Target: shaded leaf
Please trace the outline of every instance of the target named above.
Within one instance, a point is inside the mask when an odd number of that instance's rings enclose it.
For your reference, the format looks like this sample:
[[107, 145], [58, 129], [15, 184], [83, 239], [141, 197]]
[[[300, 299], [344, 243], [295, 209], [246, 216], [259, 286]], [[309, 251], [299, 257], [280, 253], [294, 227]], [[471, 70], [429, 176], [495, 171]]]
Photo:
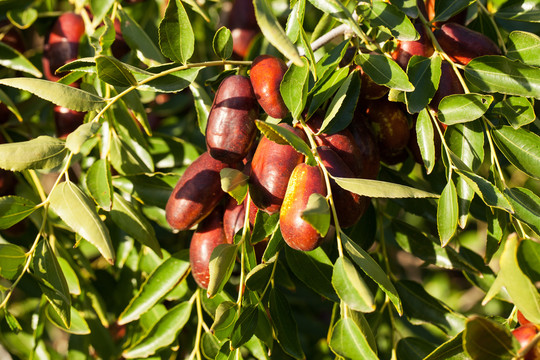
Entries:
[[23, 266], [26, 260], [26, 255], [24, 250], [19, 246], [12, 244], [0, 244], [0, 276], [6, 279], [11, 280], [15, 278], [19, 273]]
[[70, 313], [71, 323], [69, 327], [66, 327], [58, 314], [53, 308], [52, 306], [48, 306], [46, 312], [47, 318], [56, 326], [66, 332], [71, 334], [80, 335], [86, 335], [91, 333], [90, 329], [86, 321], [78, 310], [71, 306], [70, 309]]
[[512, 207], [504, 195], [500, 191], [498, 188], [482, 177], [471, 172], [463, 170], [457, 169], [458, 174], [465, 180], [470, 187], [474, 190], [477, 195], [479, 195], [486, 204], [486, 205], [502, 209], [507, 211], [513, 213]]
[[492, 111], [505, 117], [508, 121], [512, 127], [516, 129], [520, 127], [528, 124], [534, 121], [536, 117], [534, 110], [530, 102], [526, 98], [513, 96], [507, 98], [502, 101], [495, 104]]
[[383, 26], [389, 29], [393, 36], [402, 41], [411, 41], [419, 39], [419, 35], [408, 17], [398, 8], [391, 4], [378, 0], [372, 2], [371, 11], [369, 15], [370, 23], [377, 26]]
[[281, 291], [272, 288], [269, 298], [269, 309], [271, 318], [276, 332], [276, 336], [278, 341], [286, 353], [297, 359], [304, 359], [304, 354], [299, 339], [297, 325], [293, 313], [287, 300]]
[[522, 128], [514, 129], [508, 126], [504, 126], [497, 129], [493, 129], [491, 133], [497, 146], [508, 160], [519, 169], [529, 175], [540, 180], [540, 149], [538, 145], [540, 142], [540, 136]]
[[357, 311], [365, 313], [371, 312], [375, 310], [374, 299], [373, 295], [363, 280], [358, 273], [352, 262], [347, 257], [339, 257], [334, 264], [332, 279], [332, 284], [336, 292], [342, 301], [350, 308]]
[[452, 180], [450, 179], [442, 192], [438, 202], [437, 219], [437, 227], [442, 247], [446, 246], [455, 233], [457, 228], [458, 220], [458, 202], [456, 189]]
[[520, 242], [518, 249], [517, 256], [518, 263], [523, 272], [528, 276], [531, 281], [536, 282], [540, 281], [540, 244], [532, 240], [525, 239]]
[[298, 119], [298, 118], [303, 110], [306, 103], [308, 88], [309, 68], [307, 59], [304, 57], [299, 60], [303, 63], [300, 65], [292, 64], [288, 69], [284, 75], [280, 85], [280, 92], [285, 104], [290, 111], [294, 119]]
[[332, 330], [329, 347], [337, 354], [349, 360], [362, 359], [368, 360], [372, 359], [374, 360], [379, 359], [376, 353], [371, 348], [364, 335], [351, 318], [340, 318]]
[[210, 97], [202, 86], [195, 82], [192, 82], [189, 86], [191, 92], [194, 99], [194, 103], [197, 115], [198, 123], [200, 132], [204, 135], [206, 130], [207, 122], [208, 117], [211, 109], [212, 101]]
[[330, 214], [330, 209], [327, 201], [325, 197], [318, 193], [314, 193], [310, 195], [306, 207], [301, 214], [301, 218], [308, 222], [323, 238], [327, 234], [330, 224], [331, 217]]
[[361, 80], [357, 71], [353, 71], [345, 80], [336, 93], [327, 109], [320, 131], [331, 134], [346, 129], [353, 119], [360, 93], [361, 85]]
[[97, 122], [91, 122], [82, 125], [68, 135], [66, 139], [65, 146], [68, 149], [74, 154], [78, 154], [80, 152], [83, 145], [86, 141], [95, 135], [101, 126], [101, 124]]
[[28, 199], [22, 197], [16, 196], [6, 196], [4, 197], [0, 197], [0, 214], [2, 214], [0, 218], [0, 229], [7, 229], [16, 224], [28, 216], [37, 209], [36, 204], [32, 201]]
[[209, 281], [207, 293], [208, 297], [212, 297], [222, 290], [225, 284], [230, 277], [232, 272], [238, 250], [238, 246], [234, 244], [219, 244], [213, 251], [209, 263]]
[[99, 206], [105, 210], [110, 211], [112, 204], [113, 189], [112, 186], [112, 178], [109, 164], [106, 159], [99, 159], [92, 164], [88, 170], [85, 180], [86, 181], [86, 185], [92, 197]]
[[214, 36], [213, 43], [213, 50], [217, 56], [223, 59], [227, 59], [231, 57], [233, 50], [233, 41], [232, 37], [231, 32], [228, 28], [222, 26], [222, 27], [217, 30]]
[[407, 72], [408, 76], [415, 89], [411, 92], [406, 92], [405, 97], [407, 108], [409, 113], [416, 113], [422, 111], [430, 102], [439, 86], [439, 82], [441, 74], [441, 65], [442, 61], [441, 57], [436, 56], [431, 58], [427, 58], [415, 55], [408, 61]]
[[221, 183], [222, 190], [227, 193], [236, 200], [238, 204], [242, 203], [246, 196], [248, 191], [248, 181], [249, 177], [242, 172], [236, 169], [229, 168], [225, 168], [220, 171]]
[[137, 82], [134, 76], [124, 64], [118, 60], [112, 57], [100, 55], [95, 58], [96, 66], [97, 73], [99, 78], [103, 81], [111, 85], [123, 87], [136, 86]]
[[23, 55], [19, 52], [3, 42], [0, 42], [0, 66], [6, 67], [18, 71], [22, 71], [32, 75], [39, 78], [43, 76], [41, 72]]
[[525, 188], [507, 188], [503, 191], [515, 212], [514, 216], [528, 225], [538, 234], [540, 234], [540, 197], [530, 190]]
[[449, 19], [453, 16], [464, 10], [468, 6], [474, 2], [474, 0], [454, 0], [452, 1], [447, 1], [445, 2], [441, 1], [435, 2], [435, 16], [432, 22], [439, 21], [444, 21]]
[[432, 172], [435, 164], [435, 158], [436, 152], [434, 140], [434, 131], [432, 123], [427, 109], [423, 109], [419, 114], [417, 118], [416, 125], [416, 134], [418, 146], [421, 154], [424, 165], [428, 174]]
[[235, 348], [239, 347], [248, 341], [254, 334], [257, 324], [258, 314], [256, 305], [249, 305], [251, 306], [244, 307], [240, 315], [234, 325], [233, 331], [230, 339], [231, 343], [231, 347]]
[[529, 32], [521, 31], [513, 31], [508, 35], [507, 56], [512, 59], [519, 60], [526, 64], [536, 66], [540, 66], [540, 60], [537, 55], [540, 50], [540, 37], [537, 35]]
[[466, 360], [467, 358], [464, 353], [462, 335], [464, 334], [461, 332], [449, 340], [445, 342], [423, 359], [426, 360]]
[[493, 321], [476, 316], [467, 321], [463, 337], [463, 346], [466, 352], [472, 359], [479, 360], [497, 360], [510, 359], [517, 355], [516, 351], [513, 348], [514, 343], [513, 337], [509, 330], [503, 326]]

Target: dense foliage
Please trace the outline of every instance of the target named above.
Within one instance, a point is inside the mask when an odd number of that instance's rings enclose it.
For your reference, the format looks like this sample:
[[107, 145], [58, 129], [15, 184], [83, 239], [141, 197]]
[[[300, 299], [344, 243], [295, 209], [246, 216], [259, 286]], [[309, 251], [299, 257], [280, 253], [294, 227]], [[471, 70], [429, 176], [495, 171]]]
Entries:
[[80, 0], [76, 1], [2, 0], [0, 12], [0, 357], [27, 359], [91, 358], [216, 359], [540, 359], [540, 292], [540, 140], [537, 113], [540, 96], [540, 5], [536, 0], [376, 0], [365, 2], [330, 0], [244, 0], [228, 1], [186, 0]]

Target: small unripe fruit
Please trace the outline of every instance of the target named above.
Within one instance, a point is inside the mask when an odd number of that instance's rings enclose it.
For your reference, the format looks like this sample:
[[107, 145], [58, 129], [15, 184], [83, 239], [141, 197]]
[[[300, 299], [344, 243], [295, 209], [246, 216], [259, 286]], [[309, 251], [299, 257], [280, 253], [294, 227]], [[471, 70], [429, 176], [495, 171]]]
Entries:
[[312, 250], [319, 246], [322, 238], [312, 225], [305, 221], [301, 216], [308, 202], [310, 195], [316, 193], [326, 196], [326, 186], [320, 169], [316, 166], [311, 166], [304, 163], [297, 165], [291, 175], [283, 204], [280, 213], [280, 227], [283, 238], [290, 247], [297, 250], [306, 251]]
[[269, 55], [261, 55], [254, 59], [251, 67], [250, 76], [251, 81], [257, 100], [265, 112], [271, 117], [281, 119], [285, 117], [289, 112], [284, 102], [280, 92], [280, 85], [284, 75], [288, 68], [284, 61], [276, 57]]
[[166, 205], [166, 218], [170, 226], [174, 229], [182, 231], [190, 228], [199, 222], [211, 212], [223, 197], [224, 193], [221, 188], [221, 182], [220, 171], [229, 165], [213, 158], [206, 152], [201, 155], [187, 168], [175, 187]]
[[247, 155], [254, 142], [256, 134], [256, 128], [255, 121], [258, 116], [258, 105], [249, 79], [245, 77], [237, 75], [232, 75], [223, 80], [216, 93], [210, 112], [207, 124], [206, 133], [206, 140], [208, 151], [212, 157], [228, 164], [237, 164]]

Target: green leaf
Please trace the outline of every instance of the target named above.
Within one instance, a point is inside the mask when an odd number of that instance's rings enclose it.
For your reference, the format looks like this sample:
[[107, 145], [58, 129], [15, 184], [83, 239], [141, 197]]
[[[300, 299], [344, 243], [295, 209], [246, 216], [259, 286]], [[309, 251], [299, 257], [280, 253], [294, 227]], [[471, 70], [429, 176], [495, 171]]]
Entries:
[[78, 154], [81, 150], [81, 148], [86, 141], [95, 135], [101, 126], [101, 124], [97, 122], [90, 122], [80, 126], [74, 131], [67, 136], [65, 146], [68, 149], [74, 154]]
[[332, 284], [336, 292], [342, 301], [351, 309], [364, 313], [368, 313], [375, 310], [374, 299], [373, 295], [357, 271], [353, 264], [348, 258], [341, 256], [335, 261], [332, 278]]
[[350, 360], [362, 359], [367, 360], [375, 360], [379, 359], [376, 353], [371, 348], [364, 335], [354, 321], [350, 318], [340, 318], [332, 330], [329, 346], [336, 354]]
[[134, 76], [130, 71], [127, 66], [120, 61], [112, 57], [100, 55], [95, 58], [97, 73], [98, 77], [103, 81], [113, 86], [128, 87], [137, 85], [137, 81]]
[[436, 349], [423, 359], [424, 360], [466, 360], [466, 357], [464, 353], [462, 336], [463, 332], [458, 334], [438, 347]]
[[369, 18], [371, 24], [377, 26], [383, 26], [390, 30], [393, 36], [402, 41], [413, 41], [418, 39], [419, 35], [408, 17], [398, 8], [391, 4], [378, 0], [373, 0], [371, 11], [368, 18]]
[[105, 104], [105, 100], [98, 96], [77, 88], [66, 85], [45, 80], [29, 78], [6, 78], [0, 80], [0, 84], [27, 91], [39, 97], [56, 105], [83, 112], [85, 111], [100, 110]]
[[465, 180], [470, 187], [474, 190], [476, 194], [480, 196], [485, 203], [489, 206], [499, 208], [513, 214], [513, 208], [505, 197], [496, 186], [491, 183], [482, 177], [471, 172], [463, 170], [457, 169], [458, 174]]
[[355, 58], [355, 62], [362, 67], [362, 68], [375, 83], [386, 86], [390, 88], [407, 92], [413, 91], [415, 88], [409, 81], [407, 75], [397, 63], [391, 59], [383, 55], [377, 54], [360, 54]]
[[524, 274], [519, 265], [517, 258], [518, 242], [517, 235], [514, 233], [507, 238], [500, 260], [500, 269], [499, 276], [508, 293], [514, 304], [528, 320], [535, 324], [540, 324], [540, 294], [530, 279]]
[[445, 247], [454, 235], [456, 231], [458, 222], [458, 202], [456, 189], [452, 180], [450, 179], [442, 192], [438, 202], [437, 217], [437, 227], [442, 246]]
[[62, 271], [64, 275], [69, 289], [69, 293], [73, 295], [81, 295], [81, 290], [80, 283], [76, 273], [75, 272], [67, 260], [59, 256], [57, 259]]
[[201, 353], [205, 359], [215, 359], [219, 352], [220, 344], [217, 338], [212, 333], [208, 332], [204, 332], [201, 338]]
[[316, 231], [323, 237], [327, 234], [330, 224], [331, 217], [330, 214], [330, 209], [327, 201], [325, 197], [318, 193], [314, 193], [310, 195], [307, 204], [301, 215], [302, 219], [303, 219], [313, 226]]
[[504, 126], [490, 131], [495, 143], [499, 149], [510, 162], [519, 169], [535, 179], [540, 179], [540, 149], [538, 146], [540, 140], [539, 136], [523, 128], [515, 129], [508, 126]]
[[533, 22], [537, 23], [540, 22], [540, 7], [537, 1], [533, 0], [526, 0], [522, 1], [509, 1], [503, 4], [495, 14], [496, 18], [503, 19], [518, 21], [529, 22]]
[[121, 355], [125, 358], [138, 358], [147, 357], [154, 354], [159, 350], [171, 344], [176, 340], [179, 333], [190, 318], [192, 307], [192, 302], [183, 302], [169, 310], [166, 315], [161, 318], [144, 336], [133, 345], [124, 351]]
[[18, 71], [22, 71], [32, 75], [39, 78], [43, 76], [41, 72], [23, 55], [16, 50], [4, 43], [0, 41], [0, 66], [6, 67]]
[[7, 229], [16, 224], [28, 216], [36, 210], [36, 204], [32, 201], [22, 197], [16, 196], [7, 196], [3, 197], [0, 197], [0, 214], [2, 214], [0, 217], [0, 229]]
[[340, 88], [347, 78], [349, 72], [349, 68], [344, 68], [331, 72], [330, 76], [326, 80], [322, 80], [318, 81], [310, 93], [312, 96], [307, 117], [310, 118], [315, 112], [318, 109], [329, 99], [333, 96], [336, 91]]
[[185, 279], [188, 274], [190, 268], [189, 257], [189, 250], [185, 249], [173, 254], [156, 268], [149, 276], [142, 285], [137, 294], [133, 297], [128, 305], [120, 315], [118, 319], [118, 324], [123, 325], [136, 320], [156, 304], [169, 292], [176, 287], [179, 283]]
[[146, 81], [150, 77], [165, 71], [169, 71], [174, 68], [179, 68], [178, 64], [164, 64], [164, 65], [152, 67], [145, 70], [138, 69], [138, 72], [133, 73], [137, 81], [141, 84], [138, 88], [141, 90], [146, 90], [169, 93], [176, 93], [188, 87], [196, 78], [201, 68], [180, 69], [169, 74], [150, 81]]
[[413, 324], [431, 324], [437, 327], [446, 333], [452, 335], [459, 333], [465, 327], [465, 318], [461, 315], [452, 311], [450, 308], [439, 300], [430, 295], [421, 284], [408, 280], [401, 280], [395, 283], [403, 304], [404, 313]]
[[238, 309], [237, 304], [231, 301], [222, 301], [217, 307], [215, 313], [215, 320], [212, 325], [211, 330], [216, 336], [220, 340], [224, 340], [228, 338], [232, 332], [236, 321], [238, 317]]
[[435, 17], [432, 21], [432, 23], [436, 21], [445, 21], [449, 19], [463, 10], [474, 2], [474, 0], [454, 0], [450, 1], [445, 1], [447, 2], [439, 1], [435, 2]]
[[540, 98], [540, 68], [526, 65], [518, 61], [513, 61], [503, 56], [491, 56], [484, 56], [473, 59], [465, 68], [465, 78], [481, 90], [490, 93], [496, 92], [504, 94], [529, 97]]
[[0, 276], [6, 279], [11, 280], [15, 278], [19, 273], [23, 266], [26, 260], [26, 255], [23, 249], [19, 246], [12, 244], [0, 244]]
[[53, 323], [57, 327], [68, 333], [76, 335], [86, 335], [91, 333], [90, 329], [86, 321], [77, 309], [70, 307], [70, 313], [71, 323], [69, 327], [66, 327], [63, 323], [63, 321], [55, 310], [52, 306], [48, 306], [46, 311], [47, 319]]
[[38, 11], [32, 7], [21, 9], [14, 9], [7, 12], [7, 16], [12, 24], [13, 24], [20, 29], [27, 29], [37, 20], [38, 16]]
[[114, 192], [114, 197], [112, 209], [110, 213], [111, 218], [118, 226], [121, 229], [145, 246], [147, 246], [151, 249], [162, 259], [163, 255], [153, 227], [151, 223], [129, 202], [120, 195]]
[[0, 90], [0, 103], [2, 103], [7, 107], [9, 111], [15, 115], [17, 119], [21, 122], [23, 121], [22, 117], [19, 111], [9, 96], [1, 89]]
[[272, 321], [274, 325], [276, 338], [286, 353], [297, 359], [303, 359], [305, 355], [300, 344], [298, 330], [294, 315], [287, 300], [281, 291], [278, 291], [274, 288], [271, 289], [269, 299], [269, 310]]
[[169, 1], [169, 2], [163, 18], [159, 26], [159, 45], [164, 55], [176, 62], [180, 62], [186, 64], [193, 54], [195, 42], [195, 36], [187, 13], [181, 1], [179, 0]]
[[411, 83], [414, 87], [414, 91], [405, 93], [405, 97], [408, 113], [417, 113], [423, 110], [430, 102], [439, 86], [439, 82], [441, 74], [441, 65], [442, 61], [441, 57], [437, 56], [430, 58], [415, 55], [410, 58], [407, 68], [407, 73]]
[[208, 297], [212, 297], [222, 290], [224, 286], [231, 276], [238, 250], [238, 246], [234, 244], [219, 244], [213, 251], [209, 263], [209, 272], [210, 276], [207, 293]]
[[261, 263], [256, 266], [250, 271], [246, 277], [246, 285], [250, 290], [254, 291], [259, 290], [263, 290], [270, 280], [275, 265], [275, 261], [270, 262], [265, 262]]
[[238, 319], [235, 323], [231, 337], [231, 348], [238, 348], [249, 340], [254, 334], [257, 324], [258, 314], [256, 304], [241, 308], [243, 309]]
[[136, 91], [130, 91], [132, 92], [125, 93], [122, 97], [122, 101], [129, 110], [131, 114], [135, 117], [139, 124], [143, 128], [147, 135], [152, 136], [152, 130], [148, 120], [148, 118], [145, 107], [142, 102], [140, 97]]
[[38, 279], [41, 290], [53, 308], [58, 314], [64, 327], [69, 328], [71, 323], [71, 300], [67, 283], [60, 266], [53, 251], [50, 246], [48, 240], [44, 239], [37, 244], [33, 259], [33, 266], [34, 274]]
[[309, 287], [316, 292], [326, 298], [335, 302], [339, 302], [339, 298], [336, 294], [331, 282], [333, 265], [324, 251], [320, 248], [306, 252], [294, 250], [289, 247], [284, 247], [288, 265], [296, 276]]
[[517, 354], [514, 348], [514, 339], [509, 330], [502, 325], [490, 320], [475, 316], [467, 321], [463, 336], [463, 347], [468, 356], [476, 360], [501, 360], [514, 358]]
[[13, 333], [15, 335], [19, 334], [23, 329], [22, 328], [18, 320], [4, 307], [4, 313], [5, 319], [10, 329]]
[[194, 82], [189, 85], [189, 87], [194, 100], [195, 109], [196, 109], [198, 123], [200, 132], [204, 135], [206, 130], [207, 121], [210, 111], [212, 105], [212, 101], [210, 97], [207, 93], [202, 86], [195, 82]]
[[112, 179], [109, 162], [105, 159], [98, 159], [89, 168], [85, 179], [87, 187], [92, 197], [98, 205], [106, 211], [110, 211], [112, 206], [112, 195], [113, 197]]
[[423, 109], [419, 114], [417, 118], [416, 125], [416, 133], [417, 141], [423, 161], [425, 167], [428, 174], [430, 174], [434, 167], [436, 159], [435, 158], [436, 152], [434, 140], [434, 131], [432, 122], [429, 114], [427, 109]]
[[345, 80], [338, 90], [327, 109], [321, 128], [319, 132], [334, 133], [347, 128], [352, 121], [354, 116], [361, 89], [361, 80], [357, 71], [353, 71]]
[[142, 145], [130, 138], [120, 137], [114, 133], [111, 140], [110, 159], [111, 164], [121, 175], [134, 175], [144, 173], [152, 173], [154, 168], [152, 161], [152, 157]]
[[525, 239], [520, 242], [518, 249], [517, 256], [518, 263], [523, 272], [528, 276], [531, 281], [536, 282], [540, 281], [540, 244], [533, 240]]
[[298, 0], [293, 6], [287, 20], [285, 31], [292, 43], [296, 43], [298, 39], [300, 31], [300, 27], [302, 26], [304, 21], [306, 0]]
[[301, 67], [305, 64], [302, 60], [294, 44], [290, 41], [273, 12], [267, 1], [268, 0], [253, 0], [256, 18], [258, 24], [264, 37], [284, 55], [296, 65]]
[[28, 169], [49, 169], [54, 168], [61, 164], [66, 155], [65, 142], [62, 140], [47, 136], [41, 136], [28, 141], [13, 143], [0, 144], [0, 168], [12, 171], [20, 171]]
[[54, 188], [49, 197], [51, 209], [60, 216], [61, 219], [79, 235], [94, 245], [108, 262], [113, 264], [115, 256], [108, 229], [98, 215], [95, 209], [95, 206], [91, 199], [74, 184], [70, 181], [66, 181], [59, 184]]
[[337, 0], [309, 0], [313, 5], [325, 13], [328, 14], [337, 20], [343, 23], [348, 25], [358, 37], [362, 38], [363, 33], [359, 26], [357, 21], [353, 17], [351, 13], [345, 5], [341, 1]]
[[530, 102], [526, 98], [520, 97], [509, 97], [495, 104], [492, 110], [495, 113], [503, 116], [507, 119], [511, 126], [515, 129], [528, 124], [532, 122], [536, 119], [536, 115], [533, 107]]
[[315, 159], [312, 152], [310, 148], [298, 135], [291, 131], [287, 129], [274, 124], [268, 123], [258, 120], [255, 121], [257, 127], [262, 133], [265, 136], [270, 140], [275, 142], [281, 145], [290, 145], [298, 152], [304, 155], [309, 159], [307, 163], [316, 164]]
[[402, 304], [397, 291], [385, 272], [382, 269], [373, 259], [370, 255], [357, 244], [350, 239], [343, 231], [341, 234], [344, 248], [351, 257], [352, 259], [366, 275], [370, 277], [386, 294], [394, 305], [397, 311], [400, 315], [403, 314]]
[[540, 38], [539, 36], [529, 32], [519, 31], [513, 31], [508, 35], [507, 56], [511, 59], [519, 60], [526, 64], [534, 66], [540, 66], [540, 60], [537, 55], [540, 50]]
[[403, 360], [421, 360], [431, 352], [436, 347], [432, 343], [422, 338], [414, 337], [405, 337], [400, 340], [397, 344], [396, 349], [396, 354], [398, 359]]
[[287, 107], [291, 112], [294, 119], [298, 119], [305, 106], [307, 98], [309, 73], [309, 68], [307, 59], [304, 57], [300, 59], [303, 65], [292, 64], [288, 69], [284, 75], [280, 85], [280, 92]]
[[503, 191], [515, 212], [514, 216], [518, 219], [526, 223], [538, 234], [540, 234], [540, 197], [530, 190], [529, 189], [517, 187], [518, 188], [507, 188]]
[[487, 111], [493, 100], [493, 97], [489, 95], [485, 95], [470, 93], [468, 94], [455, 94], [444, 97], [439, 104], [438, 119], [445, 124], [450, 125], [472, 121], [477, 119], [483, 115]]
[[121, 26], [121, 33], [129, 47], [136, 52], [141, 61], [148, 63], [148, 60], [152, 60], [158, 63], [163, 63], [165, 60], [160, 51], [157, 47], [154, 42], [134, 19], [129, 16], [127, 12], [120, 8], [117, 11]]
[[376, 180], [366, 179], [350, 178], [332, 177], [340, 187], [357, 194], [370, 197], [379, 198], [435, 198], [440, 197], [436, 194], [430, 193], [422, 190], [403, 185]]
[[248, 182], [249, 176], [245, 175], [243, 172], [236, 169], [229, 168], [225, 168], [220, 171], [221, 183], [222, 190], [227, 193], [236, 200], [238, 204], [242, 203], [246, 196], [248, 191]]
[[227, 28], [223, 26], [217, 30], [214, 36], [212, 46], [213, 44], [213, 49], [216, 55], [222, 59], [227, 59], [231, 57], [233, 49], [233, 41], [231, 31]]

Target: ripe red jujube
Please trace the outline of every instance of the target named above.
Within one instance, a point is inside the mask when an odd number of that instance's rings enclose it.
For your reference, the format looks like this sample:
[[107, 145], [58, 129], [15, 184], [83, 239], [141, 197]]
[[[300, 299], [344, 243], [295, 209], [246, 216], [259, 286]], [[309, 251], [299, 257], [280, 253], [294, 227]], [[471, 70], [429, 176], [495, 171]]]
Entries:
[[280, 92], [280, 85], [284, 75], [288, 68], [284, 61], [276, 57], [269, 55], [261, 55], [255, 58], [251, 66], [250, 77], [256, 98], [263, 109], [269, 116], [280, 119], [284, 118], [289, 112], [284, 102]]

